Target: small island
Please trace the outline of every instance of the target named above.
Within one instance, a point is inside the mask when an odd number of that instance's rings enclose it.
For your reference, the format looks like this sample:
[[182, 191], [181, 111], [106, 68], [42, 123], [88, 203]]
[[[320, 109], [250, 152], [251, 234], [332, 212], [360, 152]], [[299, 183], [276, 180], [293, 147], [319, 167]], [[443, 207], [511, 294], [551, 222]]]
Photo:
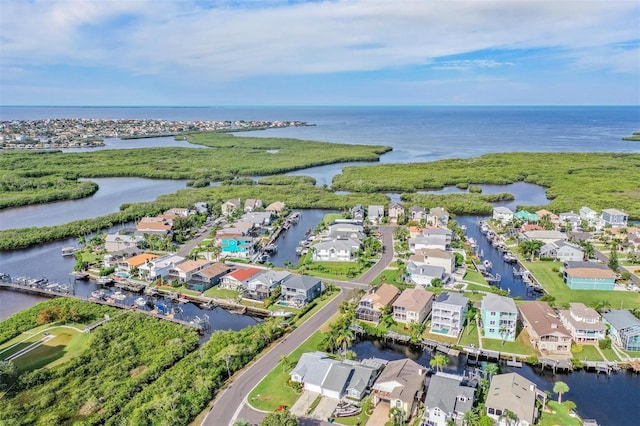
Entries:
[[623, 137], [622, 140], [629, 141], [640, 141], [640, 132], [634, 132], [629, 136]]

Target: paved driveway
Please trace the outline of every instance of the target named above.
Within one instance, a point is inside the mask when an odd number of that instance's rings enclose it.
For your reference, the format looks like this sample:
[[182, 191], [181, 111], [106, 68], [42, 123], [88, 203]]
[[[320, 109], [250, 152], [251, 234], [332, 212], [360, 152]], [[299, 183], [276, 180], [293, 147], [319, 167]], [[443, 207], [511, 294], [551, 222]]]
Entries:
[[384, 402], [380, 401], [377, 405], [374, 410], [367, 423], [366, 426], [384, 426], [389, 420], [389, 413], [390, 407], [388, 402]]
[[301, 395], [296, 401], [290, 409], [290, 412], [298, 417], [306, 416], [308, 410], [311, 405], [319, 395], [318, 393], [305, 390]]
[[312, 414], [312, 417], [320, 420], [327, 421], [332, 415], [337, 405], [338, 400], [332, 398], [324, 397], [322, 399]]

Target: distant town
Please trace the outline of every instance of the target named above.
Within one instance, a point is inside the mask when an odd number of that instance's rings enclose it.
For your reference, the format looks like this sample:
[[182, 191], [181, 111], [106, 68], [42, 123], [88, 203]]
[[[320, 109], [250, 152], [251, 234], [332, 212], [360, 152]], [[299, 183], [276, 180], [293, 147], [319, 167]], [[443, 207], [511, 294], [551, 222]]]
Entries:
[[269, 121], [261, 120], [247, 121], [243, 120], [231, 121], [179, 121], [148, 119], [102, 119], [80, 118], [68, 118], [64, 119], [28, 120], [0, 121], [0, 149], [35, 149], [80, 148], [103, 146], [105, 138], [131, 139], [181, 135], [186, 133], [243, 131], [276, 128], [307, 126], [312, 124], [300, 121]]

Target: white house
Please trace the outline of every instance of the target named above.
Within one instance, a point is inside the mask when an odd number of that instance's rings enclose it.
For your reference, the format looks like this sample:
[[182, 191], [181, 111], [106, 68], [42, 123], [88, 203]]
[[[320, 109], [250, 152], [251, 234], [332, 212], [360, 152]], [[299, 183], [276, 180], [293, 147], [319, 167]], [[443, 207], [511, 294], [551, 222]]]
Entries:
[[171, 269], [185, 260], [184, 257], [173, 254], [168, 254], [158, 258], [153, 259], [138, 267], [139, 273], [140, 275], [150, 281], [155, 279], [167, 277]]
[[341, 240], [335, 240], [318, 243], [312, 247], [313, 251], [312, 257], [313, 261], [353, 261], [356, 253], [361, 247], [360, 241], [351, 239]]
[[492, 219], [500, 222], [504, 224], [513, 220], [514, 212], [510, 209], [506, 207], [501, 206], [493, 208], [493, 212]]
[[581, 261], [584, 257], [584, 251], [578, 246], [574, 244], [563, 241], [555, 241], [546, 244], [540, 248], [539, 255], [542, 258], [550, 258], [562, 261], [562, 262], [573, 261]]
[[379, 224], [384, 216], [384, 206], [380, 205], [371, 205], [369, 206], [368, 207], [368, 215], [367, 213], [368, 219], [370, 224], [375, 225]]
[[407, 274], [407, 279], [418, 286], [430, 286], [434, 279], [438, 279], [442, 281], [445, 281], [447, 277], [445, 270], [442, 266], [437, 266], [421, 264], [417, 264], [413, 261], [409, 261], [406, 268]]
[[419, 249], [410, 258], [410, 260], [417, 264], [439, 266], [443, 267], [446, 274], [451, 274], [455, 269], [455, 254], [449, 251], [438, 249]]

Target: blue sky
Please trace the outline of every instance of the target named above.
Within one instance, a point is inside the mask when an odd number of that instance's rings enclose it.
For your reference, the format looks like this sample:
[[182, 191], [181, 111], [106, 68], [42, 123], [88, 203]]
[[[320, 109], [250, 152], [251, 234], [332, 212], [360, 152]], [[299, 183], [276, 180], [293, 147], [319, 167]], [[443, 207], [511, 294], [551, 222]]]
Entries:
[[636, 0], [563, 0], [459, 1], [435, 0], [229, 1], [115, 0], [73, 1], [0, 0], [0, 104], [5, 105], [495, 105], [515, 104], [574, 105], [640, 104], [640, 3]]

